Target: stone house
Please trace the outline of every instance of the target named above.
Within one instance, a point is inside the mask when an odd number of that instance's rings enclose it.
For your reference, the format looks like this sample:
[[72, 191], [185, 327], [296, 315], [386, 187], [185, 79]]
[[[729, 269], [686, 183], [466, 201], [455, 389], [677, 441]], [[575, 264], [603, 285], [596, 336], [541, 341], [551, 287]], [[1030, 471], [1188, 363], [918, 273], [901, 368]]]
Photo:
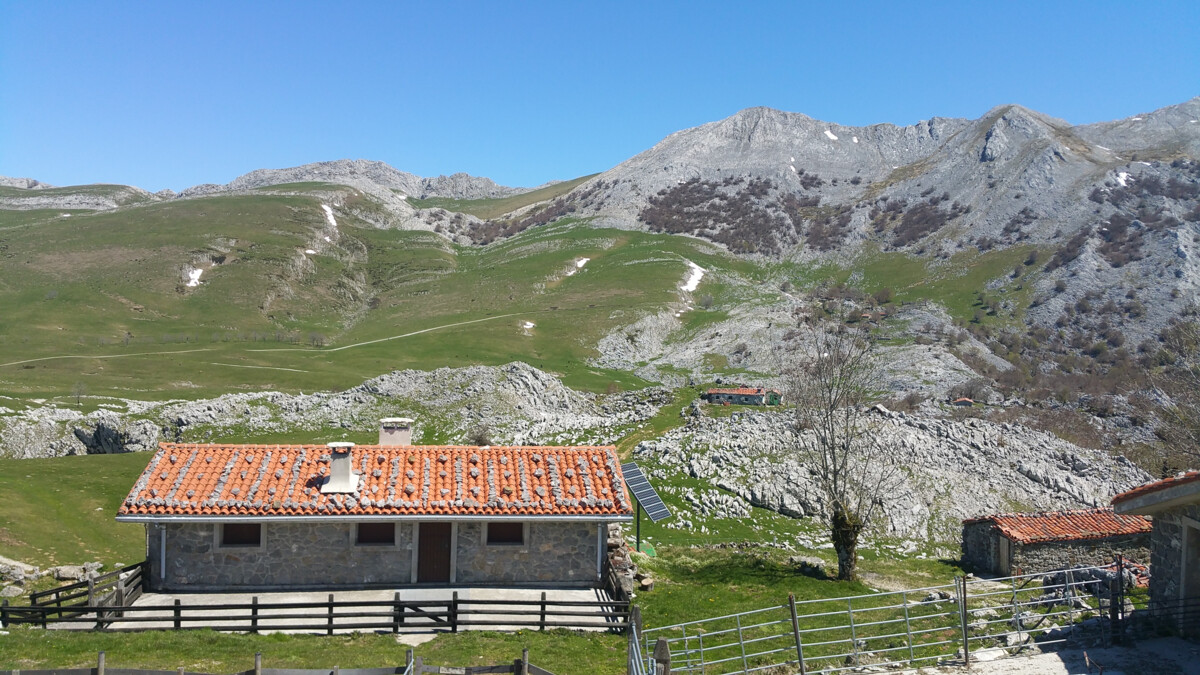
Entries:
[[1089, 509], [1026, 513], [995, 514], [963, 520], [962, 549], [963, 561], [979, 572], [1005, 576], [1040, 572], [1080, 566], [1109, 564], [1118, 554], [1134, 561], [1143, 562], [1148, 561], [1151, 525], [1149, 519], [1142, 516], [1117, 514], [1110, 508]]
[[1150, 545], [1150, 586], [1151, 606], [1159, 611], [1177, 616], [1181, 631], [1191, 635], [1200, 635], [1200, 471], [1189, 471], [1173, 477], [1146, 484], [1115, 496], [1111, 503], [1118, 514], [1137, 514], [1153, 516], [1153, 528]]
[[709, 403], [720, 404], [761, 405], [780, 405], [782, 401], [782, 395], [778, 390], [770, 389], [746, 387], [736, 388], [718, 388], [708, 389], [704, 396]]
[[206, 591], [383, 588], [417, 585], [599, 586], [610, 522], [631, 522], [633, 510], [614, 447], [544, 447], [410, 446], [410, 420], [385, 420], [378, 445], [237, 445], [162, 443], [120, 508], [117, 521], [145, 524], [150, 589], [164, 591]]

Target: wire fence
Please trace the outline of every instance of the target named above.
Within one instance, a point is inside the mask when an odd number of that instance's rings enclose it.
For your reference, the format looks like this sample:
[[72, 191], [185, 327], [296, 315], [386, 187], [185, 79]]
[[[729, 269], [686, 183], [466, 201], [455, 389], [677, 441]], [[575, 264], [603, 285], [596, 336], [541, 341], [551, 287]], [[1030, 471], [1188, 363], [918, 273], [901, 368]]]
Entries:
[[992, 579], [956, 578], [953, 584], [830, 599], [797, 600], [791, 596], [781, 605], [696, 621], [646, 629], [638, 635], [644, 673], [653, 661], [669, 660], [671, 672], [716, 675], [780, 669], [787, 672], [840, 672], [868, 667], [918, 667], [950, 662], [967, 663], [988, 651], [990, 658], [1074, 640], [1087, 644], [1111, 644], [1116, 638], [1130, 634], [1135, 616], [1144, 621], [1143, 631], [1161, 629], [1164, 621], [1184, 622], [1191, 613], [1200, 614], [1200, 602], [1155, 609], [1149, 603], [1146, 590], [1121, 562], [1110, 565]]

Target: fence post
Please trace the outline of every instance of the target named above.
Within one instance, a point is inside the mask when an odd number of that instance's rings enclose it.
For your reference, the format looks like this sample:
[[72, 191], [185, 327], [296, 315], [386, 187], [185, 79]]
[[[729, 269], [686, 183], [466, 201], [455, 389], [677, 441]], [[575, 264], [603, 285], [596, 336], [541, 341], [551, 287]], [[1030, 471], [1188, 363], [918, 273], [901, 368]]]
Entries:
[[327, 611], [327, 635], [333, 635], [334, 627], [334, 594], [328, 594]]
[[254, 675], [261, 675], [262, 667], [262, 652], [256, 652], [254, 659]]
[[86, 580], [87, 584], [87, 606], [92, 608], [95, 604], [95, 583], [94, 578], [89, 578]]
[[641, 661], [643, 657], [638, 648], [638, 642], [641, 636], [641, 620], [640, 607], [636, 605], [632, 605], [628, 630], [627, 651], [627, 659], [628, 665], [632, 667], [635, 661]]
[[902, 600], [904, 612], [906, 628], [906, 636], [908, 649], [910, 657], [909, 660], [911, 666], [915, 659], [913, 646], [911, 622], [907, 592], [905, 590], [902, 595]]
[[406, 650], [405, 661], [406, 669], [410, 669], [412, 667], [414, 660], [414, 653], [411, 648]]
[[251, 633], [258, 633], [258, 596], [252, 596], [251, 605]]
[[403, 613], [403, 608], [401, 604], [400, 595], [399, 591], [395, 591], [393, 599], [393, 621], [392, 632], [398, 635], [400, 626], [404, 623]]
[[653, 649], [653, 657], [655, 661], [655, 673], [649, 673], [646, 675], [671, 675], [671, 655], [668, 641], [664, 638], [658, 638]]
[[955, 576], [955, 583], [956, 589], [958, 596], [958, 600], [960, 619], [960, 623], [963, 640], [963, 646], [964, 662], [968, 667], [970, 664], [970, 651], [967, 612], [967, 582], [964, 576]]
[[523, 648], [520, 663], [520, 669], [517, 675], [529, 675], [529, 648]]
[[174, 629], [181, 629], [182, 619], [181, 602], [179, 598], [174, 599], [173, 616]]
[[1072, 569], [1065, 570], [1065, 581], [1066, 587], [1064, 590], [1064, 596], [1067, 601], [1068, 607], [1068, 617], [1070, 625], [1069, 633], [1073, 636], [1075, 631], [1075, 619], [1074, 614], [1075, 592]]
[[458, 621], [459, 601], [458, 592], [454, 591], [452, 594], [450, 617], [452, 632], [457, 634], [458, 630]]
[[0, 629], [6, 628], [8, 624], [8, 613], [9, 599], [0, 600]]
[[106, 656], [104, 651], [99, 651], [97, 659], [97, 675], [105, 675], [106, 665]]
[[547, 604], [546, 606], [547, 595], [544, 591], [541, 594], [541, 599], [539, 627], [539, 631], [544, 631], [546, 626], [546, 612]]
[[848, 607], [849, 626], [851, 630], [851, 642], [853, 661], [855, 666], [859, 666], [858, 650], [856, 633], [856, 629], [853, 616], [852, 600], [848, 599], [847, 601]]
[[[119, 607], [123, 608], [126, 603], [126, 581], [124, 577], [119, 575], [117, 580], [115, 600], [115, 604]], [[125, 613], [121, 610], [118, 610], [113, 614], [117, 617], [123, 617]]]
[[789, 593], [788, 602], [792, 624], [793, 636], [795, 640], [800, 675], [806, 675], [806, 671], [803, 654], [803, 647], [799, 629], [797, 609], [794, 594]]

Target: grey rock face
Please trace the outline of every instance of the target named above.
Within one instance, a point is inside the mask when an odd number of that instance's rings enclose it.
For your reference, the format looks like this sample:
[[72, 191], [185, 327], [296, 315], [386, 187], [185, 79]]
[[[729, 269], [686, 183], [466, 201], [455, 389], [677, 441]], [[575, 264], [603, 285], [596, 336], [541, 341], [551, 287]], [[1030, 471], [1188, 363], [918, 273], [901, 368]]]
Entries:
[[[1012, 424], [999, 425], [972, 419], [955, 421], [888, 413], [880, 415], [884, 438], [901, 459], [904, 469], [900, 487], [884, 496], [884, 508], [877, 527], [880, 534], [916, 541], [952, 541], [958, 538], [962, 519], [990, 513], [1026, 509], [1053, 509], [1105, 505], [1113, 495], [1151, 479], [1125, 459], [1075, 446], [1052, 436]], [[729, 418], [690, 418], [685, 426], [672, 430], [659, 439], [639, 443], [634, 456], [681, 469], [690, 475], [730, 491], [749, 503], [795, 517], [824, 515], [826, 507], [809, 471], [793, 448], [795, 439], [790, 417], [785, 412], [738, 413]]]

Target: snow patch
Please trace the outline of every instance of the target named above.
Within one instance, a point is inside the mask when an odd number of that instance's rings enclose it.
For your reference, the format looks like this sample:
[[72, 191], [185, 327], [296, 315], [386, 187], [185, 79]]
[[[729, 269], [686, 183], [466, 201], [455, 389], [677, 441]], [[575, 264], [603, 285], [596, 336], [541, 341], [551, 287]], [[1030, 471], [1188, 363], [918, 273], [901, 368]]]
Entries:
[[188, 269], [188, 275], [189, 279], [185, 286], [190, 287], [196, 287], [200, 284], [200, 280], [203, 270], [201, 269]]
[[1141, 117], [1134, 117], [1129, 119], [1132, 121], [1141, 121], [1144, 119]]
[[793, 163], [796, 161], [794, 157], [790, 157], [790, 162]]
[[531, 322], [527, 321], [523, 323], [523, 327], [526, 329], [530, 329], [535, 327], [537, 325], [533, 322]]
[[707, 271], [693, 262], [687, 261], [690, 268], [689, 276], [686, 279], [682, 287], [682, 290], [689, 293], [695, 291], [706, 272]]
[[1150, 166], [1152, 165], [1148, 162], [1140, 161], [1136, 163], [1138, 163], [1146, 166]]
[[829, 139], [834, 140], [838, 140], [838, 136], [835, 135], [831, 130], [827, 129], [823, 132]]
[[856, 144], [859, 143], [859, 140], [857, 136], [852, 136], [852, 142]]
[[312, 249], [305, 249], [305, 254], [311, 255], [316, 254], [316, 251]]
[[320, 204], [325, 213], [326, 219], [330, 226], [336, 229], [338, 225], [335, 218], [330, 206], [325, 204]]
[[590, 260], [590, 258], [584, 258], [576, 259], [574, 262], [575, 266], [574, 269], [569, 269], [566, 274], [568, 276], [572, 276], [578, 271], [582, 269]]
[[328, 236], [324, 236], [323, 238], [325, 242], [331, 242], [331, 238]]
[[789, 169], [794, 173], [797, 171], [795, 167], [789, 165]]
[[1127, 187], [1127, 181], [1130, 177], [1130, 174], [1126, 172], [1119, 172], [1117, 175], [1117, 180], [1121, 187]]
[[70, 213], [63, 213], [59, 215], [62, 217], [67, 218], [68, 218], [72, 216], [72, 214]]
[[1101, 146], [1097, 145], [1096, 147], [1103, 150], [1110, 152], [1112, 151], [1108, 148], [1104, 146]]

